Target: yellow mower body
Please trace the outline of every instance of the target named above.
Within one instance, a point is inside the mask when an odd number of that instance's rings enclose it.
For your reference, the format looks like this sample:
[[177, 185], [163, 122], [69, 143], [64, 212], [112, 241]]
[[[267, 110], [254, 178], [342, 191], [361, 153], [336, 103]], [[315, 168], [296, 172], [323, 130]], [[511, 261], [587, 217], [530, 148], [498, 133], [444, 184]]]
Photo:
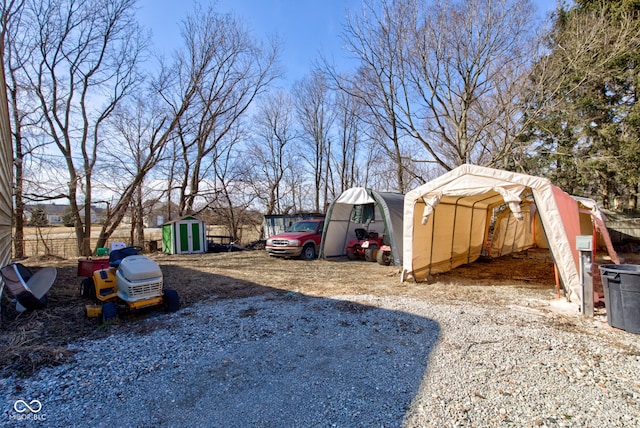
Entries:
[[98, 317], [102, 314], [102, 305], [92, 304], [90, 304], [85, 306], [85, 311], [87, 316], [91, 318]]
[[110, 301], [116, 298], [117, 294], [117, 285], [115, 273], [117, 268], [110, 267], [112, 268], [103, 269], [93, 272], [93, 278], [95, 289], [95, 295], [98, 300], [103, 302]]
[[[100, 303], [112, 302], [116, 303], [118, 307], [133, 311], [144, 308], [163, 304], [163, 278], [162, 273], [157, 263], [147, 257], [140, 255], [132, 255], [123, 259], [119, 265], [94, 271], [92, 275], [96, 298]], [[85, 307], [87, 317], [97, 317], [102, 315], [102, 305], [90, 304]]]

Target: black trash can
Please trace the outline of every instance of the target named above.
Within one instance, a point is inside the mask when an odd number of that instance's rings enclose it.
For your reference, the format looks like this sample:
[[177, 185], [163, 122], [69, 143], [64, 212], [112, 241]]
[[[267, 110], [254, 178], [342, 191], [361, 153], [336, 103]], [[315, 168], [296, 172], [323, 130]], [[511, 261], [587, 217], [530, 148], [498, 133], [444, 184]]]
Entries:
[[633, 333], [640, 334], [640, 265], [620, 264], [621, 265], [609, 264], [599, 266], [605, 297], [605, 303], [607, 310], [607, 320], [609, 325]]

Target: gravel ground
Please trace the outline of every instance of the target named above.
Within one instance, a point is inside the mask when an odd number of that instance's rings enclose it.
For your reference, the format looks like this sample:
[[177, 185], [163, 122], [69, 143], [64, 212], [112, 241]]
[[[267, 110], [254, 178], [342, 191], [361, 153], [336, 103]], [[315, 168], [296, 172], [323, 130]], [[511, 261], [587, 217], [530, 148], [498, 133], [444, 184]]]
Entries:
[[[0, 419], [1, 426], [84, 427], [156, 427], [160, 426], [221, 427], [398, 427], [512, 426], [523, 427], [623, 427], [640, 426], [640, 336], [609, 328], [604, 322], [550, 312], [537, 306], [484, 306], [468, 303], [437, 304], [407, 297], [341, 296], [318, 298], [290, 292], [197, 304], [170, 315], [160, 315], [140, 322], [109, 326], [114, 331], [108, 338], [74, 343], [75, 358], [61, 366], [45, 368], [29, 378], [0, 379], [5, 404]], [[42, 407], [38, 413], [23, 412], [23, 402]]]

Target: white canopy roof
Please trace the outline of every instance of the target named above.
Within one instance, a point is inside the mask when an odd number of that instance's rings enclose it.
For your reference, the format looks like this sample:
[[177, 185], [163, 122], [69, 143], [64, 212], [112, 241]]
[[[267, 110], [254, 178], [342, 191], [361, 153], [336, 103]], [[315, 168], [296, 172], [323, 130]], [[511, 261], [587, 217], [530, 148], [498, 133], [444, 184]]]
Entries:
[[[478, 259], [487, 248], [493, 212], [493, 208], [506, 203], [514, 216], [523, 226], [519, 232], [510, 232], [514, 242], [509, 251], [514, 252], [535, 246], [535, 233], [544, 233], [558, 270], [562, 282], [570, 298], [580, 301], [582, 297], [579, 270], [579, 256], [575, 244], [577, 235], [592, 234], [592, 230], [582, 230], [580, 222], [580, 203], [544, 178], [467, 164], [459, 167], [407, 193], [404, 205], [403, 252], [403, 267], [402, 280], [410, 279], [421, 280], [431, 273], [443, 272]], [[600, 212], [595, 206], [592, 212], [593, 221], [604, 236], [612, 253], [612, 247]], [[543, 231], [534, 231], [533, 214], [539, 216]]]

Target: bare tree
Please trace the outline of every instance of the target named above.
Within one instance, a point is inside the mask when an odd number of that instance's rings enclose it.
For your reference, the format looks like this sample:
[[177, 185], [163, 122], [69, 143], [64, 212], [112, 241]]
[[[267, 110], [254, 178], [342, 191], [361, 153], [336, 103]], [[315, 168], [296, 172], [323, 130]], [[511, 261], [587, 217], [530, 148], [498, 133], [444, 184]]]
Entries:
[[175, 186], [177, 181], [176, 177], [181, 175], [179, 156], [179, 144], [175, 138], [168, 141], [168, 155], [166, 161], [159, 164], [157, 171], [162, 175], [166, 185], [164, 192], [166, 196], [166, 202], [164, 210], [164, 216], [166, 222], [174, 218], [174, 214], [178, 215], [178, 208], [174, 201]]
[[359, 98], [354, 97], [345, 92], [340, 92], [336, 95], [337, 133], [338, 131], [337, 145], [339, 150], [334, 150], [333, 156], [334, 168], [339, 182], [337, 186], [332, 186], [332, 195], [334, 198], [349, 188], [358, 184], [358, 159], [363, 143], [364, 133], [359, 129], [363, 126], [360, 120], [362, 116], [362, 105]]
[[[24, 177], [23, 170], [24, 164], [23, 137], [23, 130], [28, 113], [22, 112], [20, 100], [23, 96], [19, 74], [23, 67], [23, 63], [28, 56], [30, 47], [24, 44], [18, 28], [23, 20], [22, 17], [24, 0], [4, 0], [2, 4], [2, 12], [0, 48], [2, 52], [3, 71], [5, 75], [6, 87], [6, 92], [2, 91], [7, 95], [12, 131], [13, 147], [13, 157], [7, 152], [6, 156], [13, 159], [13, 165], [15, 170], [13, 191], [15, 203], [13, 216], [14, 220], [14, 256], [19, 259], [24, 257], [24, 215], [25, 203], [23, 197], [24, 188], [23, 183]], [[10, 199], [9, 195], [5, 196]]]
[[42, 128], [65, 160], [68, 184], [64, 194], [69, 201], [74, 220], [78, 251], [82, 255], [90, 255], [91, 218], [90, 205], [92, 200], [94, 168], [104, 146], [102, 127], [117, 105], [142, 82], [136, 67], [141, 61], [147, 40], [135, 20], [135, 0], [29, 0], [28, 5], [32, 22], [35, 49], [26, 68], [30, 86], [35, 92], [42, 117]]
[[[372, 123], [387, 135], [391, 144], [382, 146], [396, 163], [396, 172], [399, 190], [406, 190], [404, 171], [409, 171], [409, 177], [420, 180], [422, 172], [413, 162], [431, 162], [447, 170], [466, 162], [497, 166], [506, 157], [523, 128], [520, 118], [522, 89], [532, 62], [531, 54], [536, 28], [535, 9], [529, 0], [437, 0], [427, 3], [414, 0], [367, 0], [361, 15], [350, 17], [344, 33], [349, 49], [357, 55], [361, 65], [357, 77], [341, 86], [347, 91], [362, 98], [371, 112]], [[410, 139], [419, 141], [428, 154], [420, 159], [404, 147]]]
[[352, 14], [348, 16], [343, 36], [348, 50], [356, 56], [360, 62], [357, 72], [353, 76], [331, 73], [335, 81], [342, 90], [359, 99], [368, 110], [368, 114], [362, 114], [361, 119], [377, 134], [386, 137], [372, 139], [379, 142], [378, 148], [393, 160], [397, 191], [404, 192], [410, 184], [405, 182], [405, 170], [412, 168], [408, 156], [403, 155], [402, 143], [403, 131], [400, 125], [397, 110], [403, 96], [404, 68], [408, 42], [407, 37], [411, 32], [412, 15], [417, 5], [411, 1], [391, 2], [385, 0], [364, 2], [361, 14]]
[[331, 146], [329, 137], [332, 125], [335, 118], [329, 86], [325, 76], [317, 70], [312, 72], [309, 76], [294, 84], [293, 92], [296, 103], [296, 109], [299, 123], [306, 138], [303, 139], [303, 145], [308, 149], [302, 151], [302, 157], [308, 164], [314, 176], [314, 204], [316, 212], [324, 212], [324, 208], [321, 204], [327, 202], [329, 167], [331, 152]]
[[97, 247], [102, 247], [120, 224], [122, 219], [130, 209], [132, 221], [132, 243], [142, 245], [144, 241], [144, 199], [149, 196], [144, 185], [147, 177], [156, 166], [163, 160], [169, 136], [177, 124], [177, 119], [161, 108], [153, 94], [145, 93], [135, 98], [131, 103], [122, 103], [115, 110], [109, 122], [111, 151], [103, 153], [95, 179], [101, 179], [103, 187], [116, 197], [108, 203], [108, 209], [98, 238]]
[[421, 15], [417, 15], [411, 45], [406, 55], [408, 72], [403, 87], [414, 95], [401, 105], [402, 127], [421, 142], [436, 163], [448, 170], [464, 163], [473, 163], [491, 166], [499, 165], [509, 153], [524, 128], [520, 119], [522, 91], [532, 63], [531, 53], [536, 41], [534, 8], [529, 0], [468, 0], [446, 1], [436, 0], [425, 8]]
[[279, 72], [275, 66], [278, 50], [276, 42], [266, 48], [252, 40], [249, 33], [240, 22], [231, 15], [220, 15], [210, 8], [204, 11], [198, 8], [183, 24], [182, 33], [185, 44], [185, 51], [179, 54], [176, 61], [178, 79], [188, 88], [185, 92], [194, 92], [193, 101], [180, 122], [177, 134], [180, 145], [180, 160], [184, 173], [178, 186], [180, 190], [180, 214], [193, 212], [197, 197], [206, 197], [210, 189], [202, 188], [205, 178], [214, 175], [212, 168], [217, 154], [222, 154], [219, 145], [223, 143], [235, 125], [257, 96], [264, 91]]
[[[254, 204], [256, 197], [250, 178], [251, 163], [246, 162], [244, 152], [237, 150], [231, 150], [218, 147], [221, 151], [215, 155], [217, 160], [213, 165], [215, 177], [215, 197], [207, 197], [206, 207], [212, 209], [217, 216], [222, 219], [235, 241], [242, 241], [242, 227], [252, 223], [250, 207]], [[234, 142], [237, 143], [238, 139], [233, 137]]]
[[37, 126], [41, 118], [38, 102], [28, 84], [28, 78], [25, 73], [27, 61], [31, 58], [36, 47], [33, 42], [33, 35], [27, 28], [33, 20], [25, 6], [26, 0], [3, 1], [2, 10], [2, 25], [5, 71], [7, 95], [11, 125], [13, 148], [14, 185], [12, 194], [14, 199], [13, 225], [14, 229], [14, 257], [19, 258], [24, 257], [24, 223], [26, 201], [38, 202], [62, 198], [59, 192], [51, 194], [50, 190], [36, 193], [30, 192], [34, 187], [34, 172], [30, 166], [43, 163], [42, 155], [49, 143], [40, 138]]
[[291, 197], [294, 189], [286, 188], [284, 180], [288, 172], [294, 173], [294, 156], [295, 150], [293, 144], [297, 137], [293, 120], [293, 105], [290, 95], [280, 90], [268, 95], [259, 105], [257, 112], [254, 117], [254, 138], [247, 151], [254, 166], [253, 169], [252, 180], [256, 195], [265, 205], [265, 215], [281, 214], [291, 209], [292, 203]]
[[[14, 4], [5, 2], [2, 3], [2, 20], [0, 30], [0, 144], [0, 256], [0, 265], [4, 265], [10, 262], [11, 258], [12, 214], [12, 199], [11, 195], [12, 179], [12, 148], [11, 125], [9, 115], [9, 105], [6, 88], [5, 77], [5, 42], [7, 37], [8, 21], [14, 10]], [[0, 281], [0, 296], [4, 287], [4, 281]]]

